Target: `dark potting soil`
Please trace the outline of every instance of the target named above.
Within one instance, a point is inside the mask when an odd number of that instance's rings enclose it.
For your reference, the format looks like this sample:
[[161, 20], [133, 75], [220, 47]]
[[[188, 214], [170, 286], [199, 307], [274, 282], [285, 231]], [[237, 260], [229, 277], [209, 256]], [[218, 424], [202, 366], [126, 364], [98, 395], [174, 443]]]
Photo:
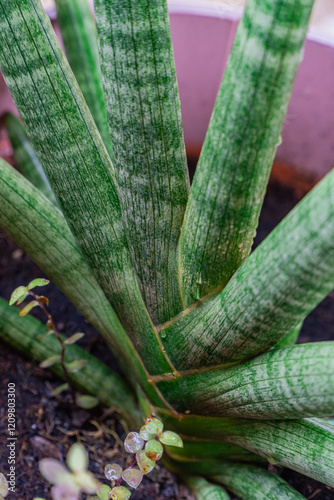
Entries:
[[[16, 418], [17, 434], [16, 457], [16, 494], [8, 496], [17, 500], [30, 500], [38, 495], [50, 499], [49, 487], [38, 472], [38, 460], [44, 457], [64, 458], [70, 445], [79, 440], [86, 446], [90, 456], [90, 468], [97, 478], [104, 481], [103, 470], [105, 464], [116, 461], [122, 464], [125, 459], [120, 440], [125, 436], [126, 428], [111, 411], [99, 407], [91, 411], [77, 410], [73, 415], [68, 409], [66, 397], [50, 397], [50, 392], [59, 382], [46, 370], [41, 370], [35, 362], [27, 360], [5, 345], [1, 345], [2, 355], [0, 361], [1, 384], [0, 389], [0, 426], [4, 431], [1, 438], [0, 471], [7, 473], [6, 425], [7, 387], [9, 382], [14, 382], [16, 387]], [[104, 342], [81, 315], [54, 285], [50, 284], [45, 292], [50, 300], [50, 309], [60, 331], [69, 334], [82, 330], [87, 334], [80, 344], [110, 366], [118, 370], [117, 366]], [[261, 217], [255, 244], [259, 243], [293, 207], [311, 186], [306, 183], [296, 183], [293, 189], [279, 174], [270, 181]], [[14, 288], [44, 275], [32, 261], [4, 234], [0, 232], [0, 295], [8, 300]], [[162, 466], [145, 477], [141, 486], [130, 497], [134, 500], [194, 499], [193, 494]], [[334, 293], [331, 293], [305, 321], [299, 342], [334, 340]], [[319, 500], [334, 500], [334, 489], [287, 469], [273, 468], [279, 474], [308, 499]]]

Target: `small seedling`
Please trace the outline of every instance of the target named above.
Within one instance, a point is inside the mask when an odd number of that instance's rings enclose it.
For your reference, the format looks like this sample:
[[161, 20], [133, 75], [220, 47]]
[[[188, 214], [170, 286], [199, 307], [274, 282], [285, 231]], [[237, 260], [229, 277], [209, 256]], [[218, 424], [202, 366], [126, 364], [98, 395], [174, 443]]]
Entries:
[[98, 404], [97, 398], [89, 395], [76, 395], [71, 383], [70, 373], [75, 373], [82, 369], [87, 362], [83, 359], [75, 360], [69, 363], [65, 363], [65, 356], [66, 346], [73, 344], [83, 337], [84, 333], [78, 332], [67, 338], [63, 339], [57, 329], [52, 316], [46, 306], [49, 306], [49, 300], [46, 296], [38, 295], [32, 291], [34, 288], [48, 285], [50, 281], [43, 278], [37, 278], [32, 281], [26, 286], [18, 286], [12, 293], [9, 301], [9, 305], [21, 305], [28, 297], [34, 298], [22, 308], [19, 314], [21, 317], [27, 315], [34, 307], [39, 307], [47, 318], [46, 325], [49, 329], [46, 334], [39, 336], [39, 338], [50, 335], [55, 335], [61, 347], [61, 354], [56, 354], [49, 357], [40, 363], [40, 368], [48, 368], [59, 362], [62, 368], [66, 383], [62, 384], [52, 391], [51, 395], [55, 396], [66, 390], [70, 391], [73, 406], [76, 405], [86, 409], [90, 409], [94, 407]]
[[[68, 468], [58, 460], [50, 458], [42, 459], [39, 463], [40, 472], [47, 481], [52, 484], [51, 493], [53, 500], [79, 500], [81, 492], [91, 494], [96, 493], [99, 488], [99, 483], [87, 469], [88, 465], [88, 455], [84, 447], [80, 444], [76, 443], [69, 449], [66, 460]], [[45, 500], [41, 498], [36, 498], [33, 500]]]
[[144, 475], [152, 471], [156, 464], [162, 457], [164, 449], [162, 443], [171, 446], [182, 448], [183, 444], [181, 437], [175, 433], [170, 431], [163, 432], [164, 427], [162, 421], [154, 417], [149, 417], [141, 428], [139, 432], [130, 432], [125, 439], [124, 443], [124, 447], [127, 452], [135, 455], [132, 459], [128, 467], [124, 470], [117, 464], [108, 464], [105, 468], [105, 477], [112, 482], [112, 488], [106, 485], [102, 485], [97, 493], [98, 497], [102, 500], [106, 500], [110, 499], [117, 500], [126, 500], [130, 498], [131, 492], [125, 487], [120, 485], [124, 479], [129, 487], [136, 489], [141, 483]]

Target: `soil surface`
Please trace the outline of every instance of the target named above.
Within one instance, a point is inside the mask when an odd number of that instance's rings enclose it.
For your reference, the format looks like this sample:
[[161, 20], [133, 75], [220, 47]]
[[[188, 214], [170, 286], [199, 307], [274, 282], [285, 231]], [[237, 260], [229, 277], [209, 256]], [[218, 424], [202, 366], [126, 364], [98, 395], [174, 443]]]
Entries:
[[[36, 496], [50, 499], [49, 487], [38, 472], [38, 460], [44, 457], [53, 457], [63, 460], [72, 442], [81, 441], [89, 451], [90, 469], [98, 479], [104, 480], [103, 469], [106, 464], [115, 461], [124, 463], [125, 458], [120, 439], [124, 439], [126, 431], [122, 424], [111, 412], [100, 407], [90, 411], [77, 410], [73, 415], [69, 409], [66, 397], [51, 397], [50, 392], [59, 382], [47, 371], [40, 369], [36, 363], [25, 359], [5, 345], [1, 345], [0, 371], [1, 375], [0, 400], [0, 427], [3, 431], [1, 442], [3, 447], [0, 452], [0, 471], [7, 472], [6, 425], [7, 387], [9, 382], [14, 382], [16, 387], [16, 417], [17, 435], [16, 458], [16, 493], [7, 497], [19, 500], [31, 500]], [[255, 245], [259, 243], [291, 209], [312, 185], [312, 179], [295, 182], [295, 188], [289, 187], [289, 172], [275, 168], [264, 204]], [[54, 285], [50, 284], [46, 294], [50, 300], [50, 309], [60, 331], [66, 334], [82, 331], [86, 333], [83, 346], [102, 360], [116, 368], [116, 364], [104, 342], [93, 329]], [[14, 288], [44, 275], [38, 268], [11, 240], [0, 232], [0, 295], [8, 300]], [[185, 487], [179, 484], [176, 477], [161, 466], [146, 477], [141, 486], [132, 494], [131, 499], [140, 500], [194, 499], [192, 493]], [[334, 340], [334, 295], [332, 292], [305, 321], [299, 342], [327, 340]], [[276, 468], [278, 473], [309, 500], [334, 500], [334, 490], [295, 472]]]

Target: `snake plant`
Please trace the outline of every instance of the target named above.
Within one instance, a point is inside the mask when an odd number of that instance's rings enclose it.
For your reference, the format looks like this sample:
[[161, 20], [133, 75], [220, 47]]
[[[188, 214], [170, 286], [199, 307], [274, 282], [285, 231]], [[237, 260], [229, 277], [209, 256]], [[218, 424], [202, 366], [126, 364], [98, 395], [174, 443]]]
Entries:
[[[334, 342], [294, 345], [302, 321], [334, 287], [334, 171], [328, 174], [287, 216], [255, 250], [251, 250], [271, 167], [303, 48], [313, 0], [248, 0], [230, 55], [191, 187], [189, 182], [166, 0], [95, 0], [96, 29], [86, 0], [56, 0], [67, 59], [39, 0], [0, 0], [0, 67], [24, 124], [12, 117], [5, 118], [15, 155], [27, 179], [1, 159], [1, 197], [0, 226], [24, 249], [102, 335], [119, 362], [125, 379], [74, 344], [67, 347], [68, 360], [87, 359], [82, 371], [71, 374], [73, 385], [98, 397], [103, 404], [117, 408], [132, 427], [138, 427], [150, 414], [159, 417], [167, 427], [183, 436], [184, 449], [167, 448], [165, 464], [180, 475], [200, 499], [228, 499], [224, 486], [241, 499], [298, 499], [303, 497], [276, 475], [266, 470], [266, 463], [283, 465], [334, 487], [334, 425], [322, 417], [334, 415]], [[17, 309], [0, 300], [0, 338], [41, 361], [57, 353], [58, 345], [52, 336], [39, 337], [48, 329], [32, 317], [19, 318]], [[51, 368], [61, 376], [59, 362]]]

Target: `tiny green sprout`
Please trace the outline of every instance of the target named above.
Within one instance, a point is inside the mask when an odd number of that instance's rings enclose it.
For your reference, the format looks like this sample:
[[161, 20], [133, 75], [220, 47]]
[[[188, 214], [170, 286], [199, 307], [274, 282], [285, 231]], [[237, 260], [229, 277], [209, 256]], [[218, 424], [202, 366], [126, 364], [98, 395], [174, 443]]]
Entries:
[[47, 368], [52, 366], [56, 363], [60, 362], [61, 358], [60, 353], [59, 355], [55, 355], [50, 357], [42, 361], [39, 366], [42, 368]]
[[64, 342], [64, 343], [68, 345], [72, 344], [76, 342], [83, 337], [86, 334], [79, 332], [67, 338]]
[[43, 279], [39, 279], [39, 278], [30, 282], [26, 287], [24, 286], [20, 286], [15, 289], [12, 293], [9, 301], [9, 305], [12, 305], [16, 303], [18, 305], [23, 302], [24, 299], [29, 295], [29, 291], [36, 287], [44, 286], [48, 284], [49, 284], [49, 280]]
[[143, 472], [140, 470], [136, 468], [129, 468], [125, 470], [124, 471], [122, 475], [123, 480], [132, 488], [136, 489], [140, 484], [143, 478]]
[[97, 494], [98, 498], [102, 500], [109, 500], [111, 497], [110, 498], [111, 488], [107, 485], [104, 484], [100, 486], [100, 487], [96, 494]]
[[153, 461], [157, 461], [161, 459], [164, 450], [163, 446], [160, 442], [155, 439], [151, 440], [150, 440], [146, 443], [145, 450], [146, 456]]
[[87, 409], [91, 409], [95, 407], [99, 404], [99, 400], [96, 397], [88, 395], [79, 395], [77, 396], [76, 397], [76, 403], [80, 408]]
[[6, 479], [3, 473], [0, 473], [0, 500], [3, 500], [8, 494], [8, 484]]
[[141, 451], [136, 454], [136, 458], [137, 462], [139, 468], [142, 472], [145, 475], [152, 471], [155, 465], [155, 461], [151, 460], [146, 454], [145, 451]]
[[28, 314], [34, 307], [38, 307], [39, 306], [39, 302], [36, 300], [34, 300], [29, 303], [20, 311], [19, 316], [22, 317]]
[[153, 417], [148, 417], [144, 425], [144, 426], [141, 427], [140, 431], [140, 435], [143, 440], [148, 441], [155, 438], [158, 435], [160, 435], [164, 427], [162, 421], [157, 418]]
[[130, 432], [127, 436], [124, 442], [124, 446], [125, 450], [129, 453], [136, 453], [143, 449], [144, 444], [144, 441], [139, 434], [140, 433], [134, 432]]
[[80, 444], [75, 444], [71, 446], [68, 452], [66, 460], [68, 466], [71, 471], [75, 473], [84, 471], [87, 469], [89, 461], [88, 455], [84, 447]]
[[104, 470], [104, 473], [106, 478], [111, 481], [115, 481], [121, 478], [123, 470], [122, 469], [118, 464], [107, 464]]
[[162, 433], [162, 434], [159, 438], [160, 442], [166, 445], [171, 446], [183, 448], [183, 442], [180, 436], [177, 434], [171, 431], [166, 431]]
[[50, 282], [49, 280], [42, 278], [38, 278], [31, 281], [26, 288], [28, 289], [26, 290], [31, 290], [36, 287], [40, 287], [48, 285]]
[[24, 296], [26, 297], [28, 293], [27, 292], [27, 287], [22, 286], [18, 286], [12, 293], [9, 301], [9, 305], [13, 305], [14, 304]]
[[29, 292], [27, 291], [16, 301], [16, 305], [20, 305], [29, 295]]
[[82, 360], [76, 360], [69, 363], [66, 366], [69, 373], [76, 373], [82, 369], [87, 363], [87, 360], [86, 360], [80, 359]]
[[129, 490], [125, 487], [121, 486], [117, 486], [113, 488], [112, 489], [110, 493], [110, 499], [115, 500], [127, 500], [130, 498], [131, 494]]
[[66, 461], [70, 471], [61, 463], [55, 459], [43, 459], [39, 462], [40, 472], [47, 481], [53, 485], [51, 492], [53, 500], [59, 500], [63, 499], [70, 500], [78, 500], [81, 491], [90, 494], [95, 494], [99, 488], [99, 484], [92, 474], [87, 470], [88, 464], [88, 455], [84, 447], [77, 443], [72, 445], [67, 455]]
[[54, 334], [54, 330], [53, 329], [49, 329], [46, 334], [44, 334], [37, 336], [37, 339], [41, 339], [47, 336]]
[[51, 396], [56, 396], [58, 395], [69, 388], [68, 383], [65, 383], [60, 385], [53, 390], [51, 392]]

